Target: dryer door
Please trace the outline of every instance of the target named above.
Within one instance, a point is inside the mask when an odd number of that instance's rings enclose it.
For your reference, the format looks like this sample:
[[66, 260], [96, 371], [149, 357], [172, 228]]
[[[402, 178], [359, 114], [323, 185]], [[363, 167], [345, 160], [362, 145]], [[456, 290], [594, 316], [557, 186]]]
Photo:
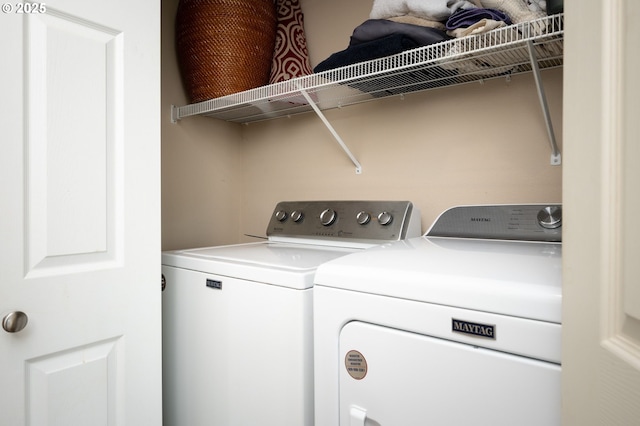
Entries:
[[560, 425], [560, 365], [553, 364], [460, 343], [360, 322], [351, 322], [344, 327], [340, 336], [341, 367], [340, 372], [340, 425], [345, 426], [439, 425], [456, 426], [467, 426], [471, 424], [498, 426], [547, 426]]

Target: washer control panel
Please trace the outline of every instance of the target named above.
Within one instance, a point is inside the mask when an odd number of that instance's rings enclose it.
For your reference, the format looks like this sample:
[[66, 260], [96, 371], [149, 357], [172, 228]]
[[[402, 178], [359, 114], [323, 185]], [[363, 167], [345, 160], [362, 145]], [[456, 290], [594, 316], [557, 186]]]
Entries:
[[454, 207], [442, 213], [425, 235], [429, 236], [467, 238], [517, 240], [551, 242], [561, 242], [562, 216], [562, 206], [558, 204], [532, 204], [528, 205], [499, 205], [465, 206]]
[[267, 237], [299, 237], [315, 239], [391, 241], [420, 236], [420, 214], [410, 201], [297, 201], [291, 202], [285, 201], [277, 204], [267, 228]]

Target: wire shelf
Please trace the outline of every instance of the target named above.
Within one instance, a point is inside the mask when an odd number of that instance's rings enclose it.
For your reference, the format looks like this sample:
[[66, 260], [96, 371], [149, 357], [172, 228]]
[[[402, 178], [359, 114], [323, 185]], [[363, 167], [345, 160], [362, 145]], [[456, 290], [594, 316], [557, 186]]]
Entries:
[[[384, 58], [359, 63], [285, 81], [198, 103], [172, 108], [172, 119], [176, 121], [190, 116], [205, 115], [228, 121], [245, 123], [309, 112], [314, 110], [308, 99], [312, 100], [321, 111], [396, 95], [411, 93], [530, 72], [534, 70], [528, 45], [534, 45], [537, 68], [546, 69], [563, 66], [563, 14], [557, 14], [532, 21], [500, 28], [487, 33], [455, 39], [410, 50]], [[303, 96], [303, 91], [310, 96]]]

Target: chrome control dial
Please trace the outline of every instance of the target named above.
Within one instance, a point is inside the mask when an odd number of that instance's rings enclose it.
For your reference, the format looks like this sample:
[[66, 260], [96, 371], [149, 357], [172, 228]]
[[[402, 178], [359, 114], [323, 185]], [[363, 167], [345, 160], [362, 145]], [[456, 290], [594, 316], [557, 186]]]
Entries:
[[279, 221], [282, 222], [286, 220], [288, 216], [286, 212], [282, 210], [278, 210], [275, 214], [275, 218]]
[[562, 210], [560, 206], [549, 206], [545, 207], [538, 212], [537, 218], [538, 224], [542, 227], [546, 229], [554, 229], [559, 228], [562, 224]]
[[388, 225], [393, 221], [393, 217], [390, 213], [385, 211], [380, 213], [377, 218], [379, 223], [384, 226]]
[[294, 210], [291, 214], [291, 219], [295, 222], [301, 222], [304, 216], [303, 212], [298, 210]]
[[337, 213], [334, 210], [330, 209], [326, 209], [321, 212], [321, 213], [319, 217], [320, 221], [323, 226], [328, 226], [334, 223], [337, 217]]
[[368, 212], [364, 211], [360, 211], [356, 216], [356, 220], [359, 225], [364, 225], [370, 222], [371, 218], [371, 216]]

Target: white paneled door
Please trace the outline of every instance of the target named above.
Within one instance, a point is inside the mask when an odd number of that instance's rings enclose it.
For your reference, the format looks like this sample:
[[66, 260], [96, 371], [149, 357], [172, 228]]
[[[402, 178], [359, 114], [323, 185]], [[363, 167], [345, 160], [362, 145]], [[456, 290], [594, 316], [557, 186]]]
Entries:
[[161, 367], [159, 159], [160, 151], [159, 116], [160, 2], [149, 0], [54, 0], [41, 3], [4, 2], [0, 14], [0, 95], [1, 150], [0, 155], [0, 378], [0, 424], [5, 425], [161, 425]]
[[636, 0], [574, 0], [566, 1], [567, 33], [565, 37], [564, 126], [563, 223], [563, 426], [623, 426], [640, 425], [640, 171], [638, 164], [640, 157], [640, 56], [640, 27], [635, 23], [640, 14], [640, 3]]

